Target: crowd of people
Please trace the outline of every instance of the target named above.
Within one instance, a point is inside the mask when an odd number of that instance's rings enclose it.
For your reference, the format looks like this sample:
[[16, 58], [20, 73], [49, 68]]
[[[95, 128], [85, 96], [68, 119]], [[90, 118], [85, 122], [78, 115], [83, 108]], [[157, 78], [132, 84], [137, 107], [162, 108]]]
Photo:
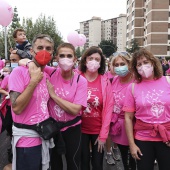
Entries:
[[54, 44], [53, 40], [49, 35], [43, 34], [35, 35], [31, 45], [27, 39], [24, 29], [15, 29], [13, 36], [16, 43], [16, 47], [10, 50], [9, 60], [0, 60], [0, 65], [1, 69], [0, 74], [1, 81], [0, 92], [1, 96], [0, 115], [0, 133], [6, 130], [11, 139], [12, 146], [10, 156], [10, 163], [4, 167], [4, 170], [63, 170], [63, 154], [65, 157], [68, 170], [90, 170], [91, 166], [93, 170], [103, 170], [104, 151], [106, 151], [106, 160], [108, 164], [114, 164], [122, 159], [124, 170], [153, 170], [155, 159], [157, 162], [160, 170], [168, 170], [170, 166], [170, 123], [170, 92], [170, 79], [168, 75], [169, 64], [164, 57], [162, 63], [150, 52], [143, 48], [137, 51], [132, 55], [124, 51], [112, 53], [106, 66], [106, 58], [99, 47], [93, 46], [85, 50], [79, 61], [76, 56], [75, 47], [69, 43], [61, 43], [54, 54]]

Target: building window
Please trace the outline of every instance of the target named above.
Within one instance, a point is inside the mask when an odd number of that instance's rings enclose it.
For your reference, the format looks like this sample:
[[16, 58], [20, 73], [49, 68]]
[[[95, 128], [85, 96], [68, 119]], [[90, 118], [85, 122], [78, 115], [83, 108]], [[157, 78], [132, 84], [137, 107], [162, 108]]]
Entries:
[[168, 40], [170, 40], [170, 35], [168, 35]]
[[132, 13], [132, 16], [134, 16], [134, 10]]
[[132, 4], [132, 7], [134, 7], [134, 1]]
[[134, 30], [132, 30], [131, 33], [132, 36], [134, 34]]
[[168, 28], [170, 28], [170, 23], [168, 23]]
[[132, 22], [132, 27], [134, 24], [134, 19]]

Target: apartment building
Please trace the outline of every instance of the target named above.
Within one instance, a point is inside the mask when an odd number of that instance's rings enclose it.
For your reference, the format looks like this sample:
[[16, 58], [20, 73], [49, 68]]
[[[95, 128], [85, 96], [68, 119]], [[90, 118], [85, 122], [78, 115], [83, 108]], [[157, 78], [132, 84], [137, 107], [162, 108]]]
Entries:
[[170, 56], [170, 17], [169, 13], [170, 5], [170, 1], [168, 0], [127, 0], [127, 33], [126, 44], [128, 48], [132, 45], [130, 43], [132, 39], [136, 39], [137, 40], [140, 47], [144, 47], [150, 51], [156, 56]]
[[86, 21], [80, 22], [80, 34], [84, 34], [86, 36], [87, 40], [86, 45], [85, 43], [85, 48], [87, 48], [91, 46], [98, 46], [99, 43], [100, 45], [101, 39], [101, 18], [99, 17], [92, 17], [92, 19]]
[[105, 20], [101, 20], [101, 18], [99, 17], [93, 17], [91, 18], [93, 19], [81, 22], [80, 23], [80, 33], [85, 35], [87, 39], [87, 44], [86, 42], [85, 48], [87, 48], [94, 45], [98, 46], [102, 40], [112, 40], [113, 42], [113, 43], [117, 44], [118, 48], [118, 51], [124, 51], [126, 46], [126, 15], [124, 14], [120, 14], [119, 17], [114, 18]]
[[118, 48], [117, 51], [125, 51], [126, 49], [126, 15], [122, 14], [120, 14], [118, 18], [117, 16], [117, 43], [116, 43]]

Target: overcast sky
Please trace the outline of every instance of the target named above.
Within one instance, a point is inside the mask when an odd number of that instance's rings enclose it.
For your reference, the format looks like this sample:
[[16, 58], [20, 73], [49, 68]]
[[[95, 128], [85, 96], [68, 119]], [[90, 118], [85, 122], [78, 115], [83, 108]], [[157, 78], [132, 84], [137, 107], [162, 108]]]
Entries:
[[25, 0], [7, 0], [7, 1], [13, 8], [16, 6], [18, 10], [19, 17], [22, 19], [22, 17], [29, 18], [33, 18], [33, 20], [37, 19], [40, 15], [40, 14], [44, 14], [47, 16], [51, 16], [55, 19], [58, 30], [61, 34], [65, 41], [67, 41], [67, 36], [69, 32], [80, 28], [80, 22], [85, 21], [90, 19], [94, 16], [101, 17], [101, 19], [106, 20], [104, 19], [109, 19], [120, 16], [118, 15], [121, 14], [126, 14], [126, 0]]

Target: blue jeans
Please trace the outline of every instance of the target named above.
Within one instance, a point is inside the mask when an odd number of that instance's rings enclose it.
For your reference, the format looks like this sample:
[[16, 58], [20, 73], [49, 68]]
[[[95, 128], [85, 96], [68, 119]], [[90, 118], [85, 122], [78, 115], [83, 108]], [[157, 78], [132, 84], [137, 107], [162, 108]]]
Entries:
[[23, 147], [16, 147], [16, 169], [19, 170], [41, 170], [42, 168], [41, 162], [42, 160], [42, 156], [41, 152], [42, 154], [41, 147], [43, 146], [39, 145], [38, 146], [22, 148]]

